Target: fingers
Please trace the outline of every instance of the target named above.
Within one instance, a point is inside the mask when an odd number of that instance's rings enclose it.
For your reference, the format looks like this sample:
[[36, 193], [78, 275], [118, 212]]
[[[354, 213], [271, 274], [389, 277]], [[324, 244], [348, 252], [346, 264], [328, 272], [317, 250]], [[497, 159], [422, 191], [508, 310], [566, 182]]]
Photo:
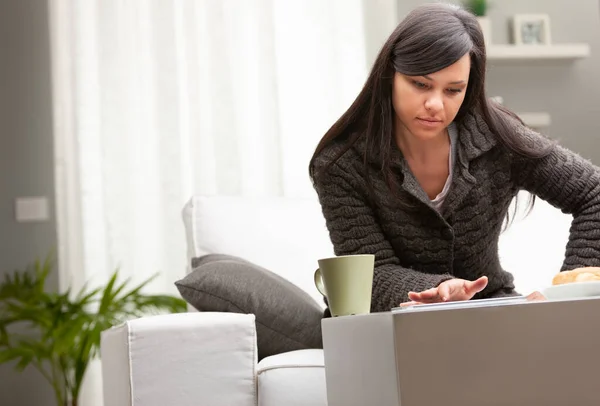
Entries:
[[409, 292], [408, 297], [411, 301], [418, 302], [431, 303], [440, 301], [438, 292], [438, 288], [433, 288], [420, 292]]
[[537, 291], [534, 291], [526, 297], [528, 301], [543, 301], [547, 300], [545, 296], [541, 293]]
[[452, 298], [454, 289], [452, 288], [452, 284], [450, 283], [443, 283], [439, 285], [438, 289], [440, 300], [445, 302], [446, 301], [450, 300]]
[[465, 293], [467, 293], [471, 297], [475, 295], [477, 293], [481, 291], [486, 287], [488, 283], [488, 279], [487, 276], [483, 276], [474, 281], [466, 281], [465, 284]]
[[438, 287], [425, 290], [421, 292], [409, 292], [408, 297], [409, 301], [400, 304], [401, 307], [410, 306], [417, 304], [423, 304], [453, 301], [469, 300], [477, 293], [483, 290], [487, 286], [488, 282], [487, 276], [483, 276], [474, 281], [470, 281], [461, 279], [452, 279], [441, 283]]
[[[420, 296], [422, 298], [434, 298], [438, 296], [438, 289], [436, 288], [430, 288], [430, 289], [417, 293], [416, 294]], [[416, 292], [411, 292], [414, 293]]]

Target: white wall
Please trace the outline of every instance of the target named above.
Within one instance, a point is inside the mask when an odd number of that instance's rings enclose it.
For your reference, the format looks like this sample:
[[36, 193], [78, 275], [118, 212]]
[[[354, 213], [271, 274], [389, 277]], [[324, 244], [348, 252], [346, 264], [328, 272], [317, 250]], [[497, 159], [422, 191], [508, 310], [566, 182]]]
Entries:
[[364, 21], [366, 34], [366, 54], [368, 65], [368, 72], [371, 66], [384, 43], [392, 32], [396, 27], [399, 21], [398, 14], [398, 5], [396, 0], [363, 0]]
[[[17, 223], [14, 218], [14, 199], [19, 196], [43, 195], [49, 198], [52, 212], [54, 196], [51, 92], [48, 26], [48, 15], [46, 2], [41, 0], [0, 0], [0, 250], [0, 279], [7, 272], [23, 268], [37, 257], [42, 258], [56, 246], [56, 234], [54, 221], [32, 224]], [[51, 388], [35, 370], [27, 370], [22, 373], [15, 372], [11, 364], [0, 365], [0, 405], [13, 406], [49, 406], [55, 404]], [[56, 276], [50, 279], [50, 289], [57, 289], [58, 283]]]

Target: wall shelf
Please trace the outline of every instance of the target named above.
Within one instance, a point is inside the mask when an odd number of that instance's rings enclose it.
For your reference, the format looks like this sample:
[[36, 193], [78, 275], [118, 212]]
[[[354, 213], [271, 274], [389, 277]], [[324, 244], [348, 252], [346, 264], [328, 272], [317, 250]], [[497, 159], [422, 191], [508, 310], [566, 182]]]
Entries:
[[490, 45], [487, 49], [487, 59], [493, 62], [539, 61], [549, 61], [553, 60], [557, 61], [561, 60], [566, 61], [584, 58], [590, 56], [590, 45], [581, 43], [579, 44], [565, 44], [543, 45]]
[[544, 128], [550, 126], [551, 122], [551, 118], [549, 113], [543, 112], [529, 112], [519, 113], [515, 113], [521, 118], [526, 125], [532, 128], [537, 129]]

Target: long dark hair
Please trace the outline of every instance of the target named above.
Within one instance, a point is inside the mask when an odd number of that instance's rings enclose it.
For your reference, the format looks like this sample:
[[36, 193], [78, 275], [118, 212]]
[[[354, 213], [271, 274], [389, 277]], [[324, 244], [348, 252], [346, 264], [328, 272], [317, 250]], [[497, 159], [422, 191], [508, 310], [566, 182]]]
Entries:
[[365, 168], [368, 172], [368, 156], [376, 156], [381, 164], [380, 168], [389, 186], [393, 189], [393, 176], [390, 166], [390, 158], [394, 140], [393, 124], [394, 112], [392, 105], [392, 85], [395, 72], [411, 76], [420, 76], [432, 73], [451, 65], [468, 53], [471, 61], [470, 76], [464, 100], [454, 121], [459, 123], [469, 112], [476, 111], [481, 115], [491, 131], [508, 149], [519, 155], [534, 158], [544, 157], [550, 152], [552, 145], [532, 146], [522, 141], [515, 132], [515, 120], [523, 124], [516, 115], [503, 106], [488, 99], [485, 94], [486, 52], [483, 35], [476, 19], [469, 11], [453, 5], [434, 3], [420, 6], [409, 13], [393, 32], [383, 46], [360, 93], [350, 107], [325, 134], [317, 146], [309, 165], [309, 174], [314, 183], [316, 175], [314, 166], [315, 158], [335, 140], [348, 140], [334, 161], [346, 152], [360, 137], [365, 137], [366, 147], [363, 159]]

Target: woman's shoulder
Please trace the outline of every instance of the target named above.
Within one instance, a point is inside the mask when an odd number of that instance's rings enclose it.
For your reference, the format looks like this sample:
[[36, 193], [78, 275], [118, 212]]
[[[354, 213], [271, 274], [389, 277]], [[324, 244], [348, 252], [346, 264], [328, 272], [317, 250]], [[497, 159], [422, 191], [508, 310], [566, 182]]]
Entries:
[[[465, 148], [469, 149], [470, 155], [479, 155], [484, 152], [494, 149], [500, 149], [512, 156], [515, 155], [510, 144], [518, 144], [533, 149], [543, 150], [550, 147], [553, 141], [544, 135], [526, 125], [518, 116], [503, 110], [497, 110], [504, 124], [501, 128], [497, 125], [496, 131], [511, 133], [503, 137], [491, 130], [486, 120], [481, 112], [474, 111], [467, 113], [463, 119], [457, 126], [459, 130], [461, 142]], [[508, 144], [501, 138], [511, 139], [512, 143]]]
[[352, 140], [346, 139], [344, 140], [334, 140], [320, 150], [314, 157], [313, 166], [316, 171], [322, 171], [333, 166], [340, 168], [346, 172], [352, 170], [355, 166], [363, 161], [360, 155], [360, 148], [361, 140]]

